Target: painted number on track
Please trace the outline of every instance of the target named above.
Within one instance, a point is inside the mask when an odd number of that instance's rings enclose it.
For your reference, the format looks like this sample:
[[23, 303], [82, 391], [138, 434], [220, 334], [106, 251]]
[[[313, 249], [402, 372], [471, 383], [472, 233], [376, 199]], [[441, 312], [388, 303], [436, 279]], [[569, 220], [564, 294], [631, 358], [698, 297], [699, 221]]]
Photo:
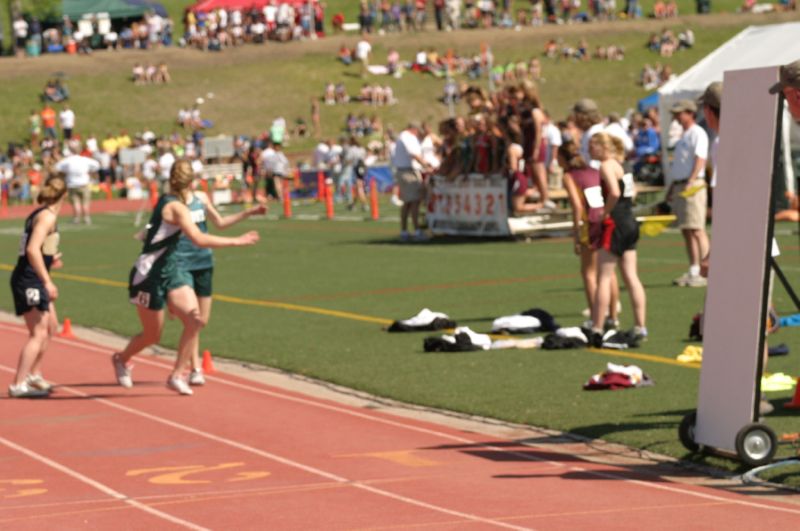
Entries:
[[34, 485], [40, 485], [45, 482], [40, 479], [8, 479], [6, 480], [0, 479], [0, 498], [7, 499], [12, 499], [40, 495], [46, 493], [48, 489], [41, 487], [34, 487]]
[[[259, 479], [269, 476], [270, 472], [262, 471], [232, 470], [246, 466], [240, 462], [233, 462], [214, 465], [191, 465], [160, 467], [130, 470], [125, 475], [129, 477], [148, 477], [148, 483], [160, 485], [182, 485], [248, 481]], [[220, 471], [228, 471], [222, 474], [216, 473]]]

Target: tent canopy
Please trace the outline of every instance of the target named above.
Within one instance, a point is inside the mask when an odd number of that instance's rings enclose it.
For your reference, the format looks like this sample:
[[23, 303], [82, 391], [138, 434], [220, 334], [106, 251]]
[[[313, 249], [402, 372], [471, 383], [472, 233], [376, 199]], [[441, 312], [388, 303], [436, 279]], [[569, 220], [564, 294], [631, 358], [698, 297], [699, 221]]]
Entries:
[[[236, 10], [245, 10], [254, 8], [260, 10], [272, 0], [200, 0], [188, 8], [195, 12], [208, 12], [217, 9]], [[296, 7], [307, 4], [310, 0], [274, 0], [275, 5], [284, 4], [291, 4]], [[311, 0], [311, 4], [316, 4], [318, 0]]]
[[793, 61], [800, 57], [800, 22], [771, 25], [748, 27], [712, 52], [681, 75], [669, 81], [659, 89], [659, 111], [662, 127], [662, 146], [666, 149], [668, 140], [667, 135], [671, 118], [669, 110], [676, 101], [682, 99], [698, 99], [710, 83], [723, 80], [724, 71], [783, 65]]
[[108, 13], [111, 19], [124, 18], [135, 18], [143, 16], [147, 11], [154, 10], [161, 16], [167, 16], [166, 9], [160, 4], [147, 2], [144, 0], [62, 0], [62, 13], [73, 20], [81, 19], [84, 14]]

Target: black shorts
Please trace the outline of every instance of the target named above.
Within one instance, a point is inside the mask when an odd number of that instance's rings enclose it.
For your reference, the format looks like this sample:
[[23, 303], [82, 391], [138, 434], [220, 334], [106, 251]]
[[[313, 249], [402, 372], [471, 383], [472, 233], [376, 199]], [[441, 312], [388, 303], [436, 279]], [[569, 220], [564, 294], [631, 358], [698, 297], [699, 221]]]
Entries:
[[42, 312], [49, 311], [50, 305], [49, 295], [41, 282], [16, 282], [12, 279], [11, 286], [14, 302], [16, 315], [21, 316], [27, 313], [33, 309], [37, 309]]
[[613, 255], [620, 257], [626, 252], [631, 250], [635, 250], [639, 237], [639, 225], [635, 218], [631, 215], [607, 218], [603, 223], [603, 231], [601, 241], [601, 247]]

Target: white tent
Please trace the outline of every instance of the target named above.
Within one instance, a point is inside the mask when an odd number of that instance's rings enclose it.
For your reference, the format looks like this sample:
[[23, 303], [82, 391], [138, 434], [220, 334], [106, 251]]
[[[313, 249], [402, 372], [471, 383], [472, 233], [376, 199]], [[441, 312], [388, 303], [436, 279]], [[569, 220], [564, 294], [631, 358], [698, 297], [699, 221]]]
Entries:
[[[668, 145], [668, 131], [671, 120], [669, 109], [679, 99], [697, 99], [711, 82], [723, 80], [724, 71], [781, 65], [800, 59], [800, 22], [787, 23], [761, 26], [751, 26], [745, 29], [705, 57], [685, 72], [669, 81], [659, 89], [659, 111], [662, 127], [662, 144], [665, 156]], [[663, 160], [668, 160], [664, 155]]]

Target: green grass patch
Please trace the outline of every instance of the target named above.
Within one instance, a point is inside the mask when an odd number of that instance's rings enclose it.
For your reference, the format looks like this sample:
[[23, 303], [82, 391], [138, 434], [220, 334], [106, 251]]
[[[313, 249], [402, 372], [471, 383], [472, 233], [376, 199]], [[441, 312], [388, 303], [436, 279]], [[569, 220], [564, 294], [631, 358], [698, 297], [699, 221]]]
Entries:
[[[310, 99], [321, 97], [326, 82], [343, 82], [351, 94], [357, 94], [362, 84], [357, 66], [346, 67], [334, 60], [339, 38], [305, 47], [304, 43], [255, 47], [217, 54], [188, 50], [98, 52], [92, 57], [70, 57], [54, 63], [54, 58], [41, 58], [42, 63], [32, 63], [5, 78], [0, 90], [7, 111], [0, 116], [0, 144], [26, 139], [29, 111], [39, 108], [38, 96], [46, 80], [58, 69], [66, 74], [72, 97], [70, 103], [77, 116], [76, 130], [83, 135], [104, 135], [108, 132], [153, 130], [160, 135], [175, 132], [177, 111], [182, 106], [190, 106], [198, 96], [206, 98], [202, 114], [216, 124], [207, 134], [257, 134], [267, 129], [272, 118], [281, 115], [291, 122], [300, 116], [309, 122]], [[557, 119], [565, 115], [573, 102], [589, 94], [597, 100], [603, 110], [624, 112], [647, 94], [636, 83], [643, 64], [661, 61], [680, 73], [740, 30], [740, 24], [698, 30], [696, 47], [665, 60], [644, 48], [649, 30], [601, 32], [588, 36], [590, 46], [616, 44], [628, 49], [625, 62], [543, 61], [542, 97], [548, 108]], [[447, 116], [447, 107], [440, 103], [444, 80], [409, 72], [401, 79], [374, 77], [369, 80], [392, 85], [399, 104], [378, 109], [358, 103], [321, 107], [323, 135], [340, 136], [347, 113], [378, 115], [386, 125], [402, 128], [409, 118], [439, 120]], [[532, 30], [523, 32], [503, 31], [467, 31], [456, 34], [427, 33], [429, 45], [444, 50], [452, 48], [460, 55], [476, 55], [482, 42], [490, 42], [497, 61], [526, 60], [541, 53], [547, 37]], [[163, 60], [169, 64], [174, 82], [161, 86], [133, 86], [129, 76], [134, 62]], [[383, 62], [390, 46], [398, 47], [404, 59], [411, 59], [421, 43], [418, 36], [404, 34], [375, 40], [374, 63]], [[315, 144], [314, 139], [293, 141], [289, 150], [306, 151]], [[570, 29], [564, 40], [576, 43], [581, 35]]]
[[756, 475], [758, 479], [787, 486], [796, 489], [800, 489], [800, 463], [794, 463], [768, 469]]
[[[622, 354], [609, 356], [587, 351], [496, 351], [455, 354], [429, 354], [422, 351], [423, 334], [387, 334], [375, 323], [309, 312], [216, 301], [211, 325], [203, 332], [201, 344], [216, 355], [264, 364], [402, 401], [576, 433], [727, 468], [736, 468], [738, 463], [717, 457], [688, 456], [677, 440], [677, 427], [682, 417], [696, 406], [698, 370], [667, 363], [684, 349], [691, 316], [702, 308], [704, 290], [674, 288], [670, 282], [686, 268], [682, 241], [678, 235], [666, 234], [641, 243], [640, 269], [647, 292], [651, 339], [638, 350], [664, 359], [665, 363], [633, 360]], [[216, 251], [215, 293], [257, 301], [273, 301], [382, 319], [408, 318], [425, 306], [446, 313], [477, 331], [488, 331], [493, 318], [533, 307], [547, 308], [564, 325], [579, 325], [585, 304], [576, 259], [567, 240], [552, 239], [531, 242], [438, 240], [422, 245], [398, 245], [396, 224], [387, 222], [309, 221], [248, 221], [240, 229], [259, 229], [263, 239], [257, 247]], [[62, 243], [66, 266], [62, 272], [125, 282], [140, 245], [133, 238], [133, 215], [97, 216], [91, 229], [62, 223]], [[127, 336], [138, 331], [138, 322], [125, 290], [60, 279], [59, 313], [79, 325], [101, 327]], [[585, 392], [580, 387], [594, 373], [602, 371], [608, 361], [638, 364], [655, 379], [655, 387], [615, 392]], [[795, 413], [779, 407], [792, 393], [770, 395], [777, 410], [767, 421], [778, 434], [797, 430]], [[0, 254], [9, 265], [16, 253], [21, 221], [0, 222]], [[782, 266], [795, 283], [800, 274], [795, 237], [782, 237]], [[793, 373], [797, 368], [794, 354], [770, 361], [770, 371]], [[771, 341], [799, 345], [800, 330], [786, 328]], [[775, 299], [779, 312], [794, 312], [787, 295], [777, 287]], [[163, 343], [175, 347], [179, 326], [169, 321]], [[622, 326], [632, 326], [631, 311], [625, 294]], [[296, 206], [296, 214], [319, 213], [319, 205]], [[0, 297], [0, 308], [11, 310], [11, 298]], [[396, 215], [387, 206], [384, 215]]]

